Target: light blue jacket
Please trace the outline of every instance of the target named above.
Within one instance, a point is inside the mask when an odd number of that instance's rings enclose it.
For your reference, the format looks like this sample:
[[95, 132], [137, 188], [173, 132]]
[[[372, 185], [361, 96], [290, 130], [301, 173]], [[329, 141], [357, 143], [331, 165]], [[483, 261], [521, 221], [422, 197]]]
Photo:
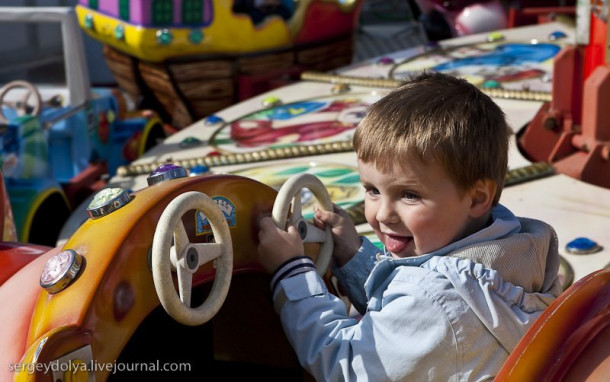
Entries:
[[319, 381], [384, 381], [388, 380], [455, 381], [471, 381], [492, 379], [527, 329], [561, 291], [558, 276], [559, 260], [556, 235], [550, 226], [536, 220], [517, 218], [504, 206], [495, 206], [492, 224], [477, 233], [429, 254], [410, 258], [395, 259], [382, 253], [365, 238], [359, 251], [352, 260], [334, 272], [347, 291], [350, 300], [363, 314], [361, 319], [350, 317], [343, 301], [329, 293], [322, 279], [314, 272], [307, 272], [281, 280], [274, 294], [274, 303], [283, 323], [284, 330], [302, 365]]

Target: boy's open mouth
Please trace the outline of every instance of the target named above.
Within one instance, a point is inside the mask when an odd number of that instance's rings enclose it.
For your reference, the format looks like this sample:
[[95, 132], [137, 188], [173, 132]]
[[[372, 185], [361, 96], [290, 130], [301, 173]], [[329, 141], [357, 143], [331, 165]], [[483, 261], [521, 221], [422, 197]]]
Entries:
[[399, 253], [406, 249], [406, 248], [412, 240], [412, 237], [401, 236], [391, 235], [385, 234], [385, 246], [387, 250], [393, 253]]

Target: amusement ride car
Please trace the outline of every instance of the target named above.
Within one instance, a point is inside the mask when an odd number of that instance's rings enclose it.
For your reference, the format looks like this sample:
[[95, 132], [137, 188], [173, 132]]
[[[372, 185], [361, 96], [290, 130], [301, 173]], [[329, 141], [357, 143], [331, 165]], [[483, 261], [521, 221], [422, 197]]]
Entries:
[[198, 120], [239, 101], [294, 80], [305, 70], [330, 70], [352, 63], [355, 43], [354, 38], [364, 0], [233, 0], [159, 0], [99, 1], [79, 0], [76, 9], [80, 25], [88, 35], [104, 44], [104, 56], [119, 85], [135, 97], [142, 97], [149, 102], [158, 105], [157, 109], [165, 114], [168, 123], [179, 129], [186, 127]]
[[[91, 88], [81, 35], [73, 7], [6, 7], [0, 8], [0, 21], [18, 30], [22, 27], [52, 24], [58, 28], [63, 51], [58, 60], [64, 64], [61, 76], [47, 65], [54, 56], [49, 55], [38, 62], [27, 63], [32, 76], [42, 76], [44, 80], [37, 77], [37, 84], [22, 79], [8, 82], [0, 89], [0, 164], [12, 205], [19, 241], [24, 242], [54, 245], [60, 228], [75, 207], [86, 197], [103, 186], [102, 176], [113, 175], [117, 168], [132, 161], [165, 136], [162, 123], [155, 113], [128, 111], [124, 97], [117, 91], [104, 88]], [[65, 84], [56, 84], [61, 77], [65, 78]]]

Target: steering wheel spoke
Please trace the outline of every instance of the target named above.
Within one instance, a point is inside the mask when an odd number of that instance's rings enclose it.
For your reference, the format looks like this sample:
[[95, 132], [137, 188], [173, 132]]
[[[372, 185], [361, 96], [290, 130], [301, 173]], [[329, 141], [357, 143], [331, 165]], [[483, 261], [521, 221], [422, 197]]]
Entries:
[[188, 268], [183, 265], [182, 260], [178, 263], [177, 270], [178, 288], [180, 299], [185, 306], [189, 308], [191, 307], [192, 279], [192, 273]]
[[324, 230], [317, 227], [313, 224], [308, 222], [305, 222], [307, 229], [306, 235], [302, 242], [308, 243], [312, 242], [313, 243], [323, 243], [326, 241], [328, 234], [327, 230], [330, 230], [330, 226]]
[[201, 265], [213, 261], [222, 256], [225, 250], [223, 244], [219, 243], [198, 243], [196, 244], [192, 244], [192, 248], [197, 250], [199, 265]]

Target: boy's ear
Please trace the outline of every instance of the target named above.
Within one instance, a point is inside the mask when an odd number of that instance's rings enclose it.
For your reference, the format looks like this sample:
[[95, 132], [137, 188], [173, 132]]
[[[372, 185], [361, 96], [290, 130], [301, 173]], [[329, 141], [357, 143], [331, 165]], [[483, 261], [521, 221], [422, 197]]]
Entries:
[[471, 217], [476, 218], [481, 217], [491, 209], [497, 188], [496, 183], [490, 179], [478, 180], [470, 191], [471, 195]]

